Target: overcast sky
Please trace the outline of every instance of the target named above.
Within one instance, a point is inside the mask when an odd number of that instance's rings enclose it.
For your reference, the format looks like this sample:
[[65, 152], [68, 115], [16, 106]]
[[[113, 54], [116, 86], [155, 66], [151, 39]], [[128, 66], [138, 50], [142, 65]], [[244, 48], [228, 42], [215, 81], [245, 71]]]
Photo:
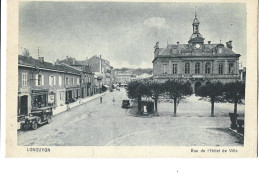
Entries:
[[142, 3], [80, 2], [20, 2], [19, 15], [19, 47], [28, 48], [32, 57], [37, 58], [37, 48], [40, 47], [40, 56], [44, 56], [46, 60], [51, 62], [57, 59], [64, 59], [67, 55], [75, 58], [79, 60], [84, 60], [95, 55], [102, 55], [103, 58], [109, 60], [114, 68], [127, 67], [132, 67], [139, 68], [152, 67], [153, 54], [155, 42], [160, 41], [160, 47], [165, 47], [168, 41], [170, 45], [178, 41], [186, 45], [192, 33], [192, 25], [196, 5], [197, 16], [200, 22], [200, 33], [205, 37], [205, 43], [210, 40], [213, 43], [226, 42], [232, 39], [234, 52], [241, 54], [241, 58], [245, 67], [246, 55], [246, 9], [245, 4], [209, 3]]

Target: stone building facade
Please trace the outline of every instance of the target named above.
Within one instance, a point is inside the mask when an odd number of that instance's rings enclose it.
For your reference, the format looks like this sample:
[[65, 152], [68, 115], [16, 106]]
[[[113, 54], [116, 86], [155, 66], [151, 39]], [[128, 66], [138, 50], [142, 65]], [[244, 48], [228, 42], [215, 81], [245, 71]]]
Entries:
[[239, 59], [240, 55], [232, 51], [232, 41], [226, 42], [226, 46], [221, 43], [212, 44], [209, 40], [208, 43], [204, 43], [204, 37], [200, 34], [199, 29], [200, 23], [195, 14], [195, 18], [192, 24], [193, 29], [193, 33], [190, 38], [187, 44], [181, 44], [178, 42], [175, 44], [169, 44], [164, 48], [159, 48], [159, 42], [157, 42], [154, 48], [153, 73], [153, 78], [159, 82], [163, 82], [170, 79], [177, 79], [181, 80], [188, 81], [192, 84], [193, 89], [195, 92], [197, 87], [208, 81], [214, 81], [229, 82], [239, 80]]
[[18, 59], [18, 102], [17, 115], [28, 115], [32, 108], [37, 108], [49, 106], [56, 107], [65, 105], [66, 101], [73, 99], [81, 98], [80, 89], [80, 84], [81, 72], [73, 68], [62, 65], [55, 65], [51, 63], [44, 61], [44, 58], [34, 59], [30, 57], [20, 56], [19, 54]]

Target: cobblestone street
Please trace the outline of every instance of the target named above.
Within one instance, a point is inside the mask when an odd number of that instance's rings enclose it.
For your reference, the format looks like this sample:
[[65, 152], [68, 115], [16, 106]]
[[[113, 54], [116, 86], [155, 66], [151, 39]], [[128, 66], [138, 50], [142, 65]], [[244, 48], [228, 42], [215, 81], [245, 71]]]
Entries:
[[[123, 99], [127, 99], [125, 90], [121, 88], [121, 91], [114, 91], [103, 96], [103, 103], [100, 104], [99, 98], [55, 116], [51, 124], [41, 126], [38, 130], [18, 131], [18, 145], [32, 146], [36, 146], [40, 145], [45, 146], [100, 146], [107, 145], [111, 146], [130, 145], [136, 146], [143, 145], [155, 145], [196, 146], [239, 146], [243, 145], [243, 138], [229, 130], [230, 122], [227, 113], [233, 111], [233, 104], [216, 104], [215, 109], [216, 117], [209, 117], [210, 111], [210, 103], [203, 101], [197, 101], [197, 97], [193, 96], [185, 100], [185, 102], [179, 104], [177, 113], [178, 117], [172, 117], [173, 104], [169, 103], [159, 103], [159, 117], [134, 117], [129, 114], [127, 109], [121, 109], [121, 103]], [[242, 113], [243, 106], [239, 106], [238, 111]], [[113, 97], [116, 101], [114, 106], [112, 101]], [[196, 106], [192, 103], [196, 103]]]

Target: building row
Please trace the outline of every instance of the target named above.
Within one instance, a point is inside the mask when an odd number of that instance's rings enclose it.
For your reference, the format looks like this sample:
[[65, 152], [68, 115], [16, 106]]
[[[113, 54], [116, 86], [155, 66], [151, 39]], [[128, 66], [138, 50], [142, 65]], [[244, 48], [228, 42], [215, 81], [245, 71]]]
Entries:
[[[87, 97], [97, 93], [100, 93], [103, 86], [105, 86], [108, 88], [113, 84], [113, 80], [110, 72], [106, 71], [107, 72], [105, 76], [101, 76], [95, 72], [92, 71], [92, 67], [88, 63], [88, 61], [79, 61], [74, 58], [68, 57], [66, 59], [60, 60], [59, 59], [53, 64], [45, 61], [43, 57], [40, 57], [37, 59], [30, 57], [19, 55], [18, 58], [18, 115], [27, 115], [33, 108], [37, 108], [49, 106], [56, 107], [63, 106], [66, 104], [77, 101], [77, 99]], [[104, 71], [110, 68], [107, 67]]]

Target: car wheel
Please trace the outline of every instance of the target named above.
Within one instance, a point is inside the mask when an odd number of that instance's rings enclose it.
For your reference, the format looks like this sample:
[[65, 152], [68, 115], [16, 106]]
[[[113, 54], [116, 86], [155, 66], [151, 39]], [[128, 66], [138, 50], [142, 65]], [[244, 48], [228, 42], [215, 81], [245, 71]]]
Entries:
[[20, 130], [24, 130], [24, 123], [20, 123]]
[[34, 121], [34, 123], [33, 121], [31, 126], [33, 130], [35, 130], [39, 127], [38, 126], [37, 122]]
[[47, 119], [47, 123], [50, 124], [52, 121], [52, 117], [49, 116]]

